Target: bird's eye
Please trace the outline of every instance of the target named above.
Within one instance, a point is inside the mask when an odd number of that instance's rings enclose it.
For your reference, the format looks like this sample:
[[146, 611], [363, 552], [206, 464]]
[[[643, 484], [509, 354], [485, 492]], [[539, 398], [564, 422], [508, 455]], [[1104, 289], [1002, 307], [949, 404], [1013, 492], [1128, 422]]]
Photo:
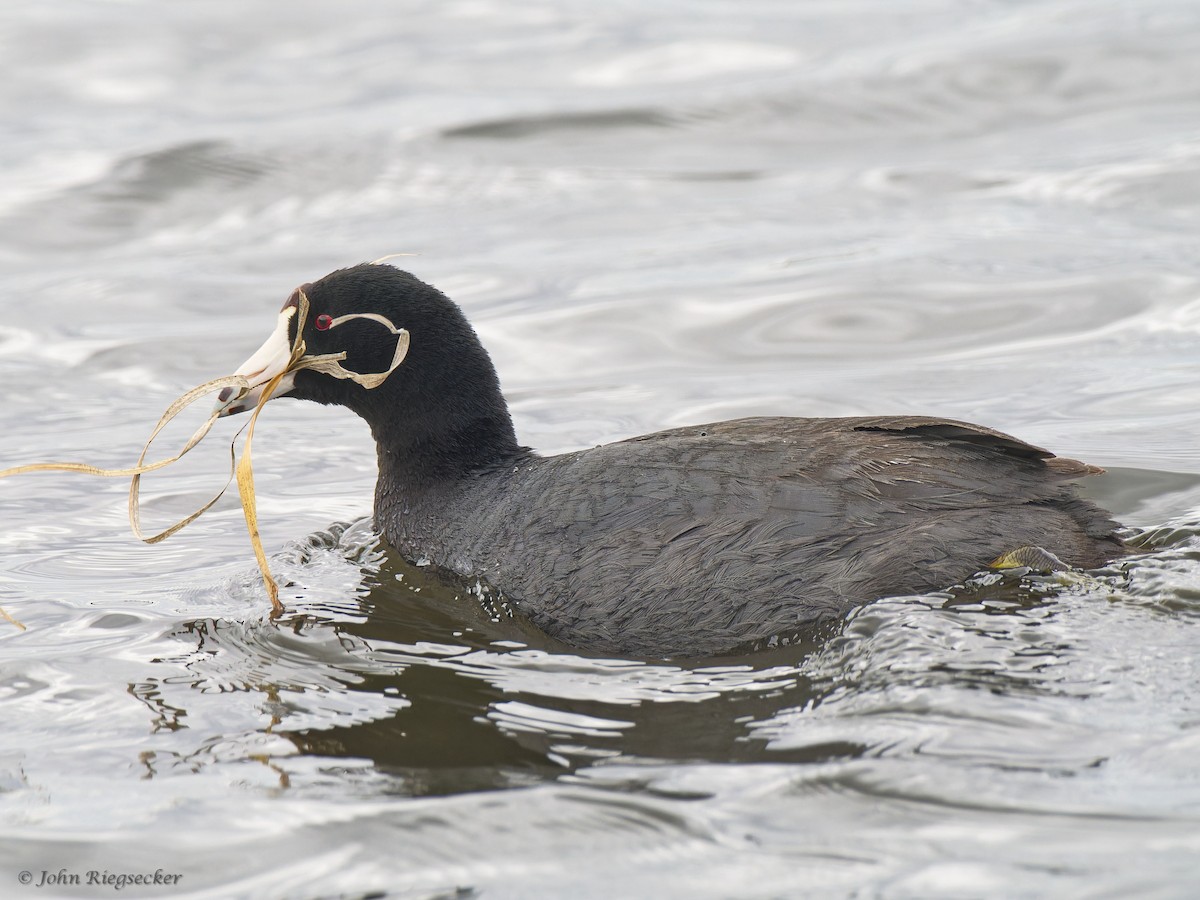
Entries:
[[331, 326], [333, 321], [332, 317], [326, 314], [323, 314], [316, 317], [315, 322], [315, 326], [318, 331], [327, 331]]

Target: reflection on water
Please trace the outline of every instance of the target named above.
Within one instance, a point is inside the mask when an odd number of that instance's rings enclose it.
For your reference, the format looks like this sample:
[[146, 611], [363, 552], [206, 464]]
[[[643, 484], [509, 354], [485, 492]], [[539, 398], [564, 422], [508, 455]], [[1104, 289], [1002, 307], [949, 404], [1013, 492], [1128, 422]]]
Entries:
[[[752, 738], [751, 725], [784, 705], [804, 707], [819, 699], [799, 666], [812, 647], [794, 647], [740, 659], [692, 665], [581, 656], [480, 598], [477, 587], [398, 559], [381, 560], [365, 521], [315, 537], [291, 560], [302, 576], [315, 559], [328, 566], [330, 554], [345, 554], [368, 570], [366, 587], [352, 607], [307, 609], [281, 621], [192, 621], [176, 629], [170, 637], [188, 649], [161, 661], [182, 665], [188, 676], [154, 677], [129, 688], [155, 713], [155, 731], [183, 729], [196, 694], [244, 691], [263, 695], [271, 720], [262, 733], [288, 738], [302, 754], [370, 760], [377, 770], [397, 777], [395, 791], [409, 794], [454, 793], [550, 780], [601, 760], [636, 758], [739, 762], [764, 761], [763, 742]], [[855, 752], [857, 748], [823, 745], [768, 757], [775, 761], [807, 761]], [[169, 767], [203, 765], [208, 747], [170, 763]], [[156, 772], [169, 764], [156, 755]]]
[[[255, 456], [261, 525], [290, 613], [272, 622], [233, 497], [168, 544], [143, 548], [125, 534], [125, 484], [44, 476], [0, 482], [0, 604], [31, 626], [24, 634], [0, 626], [0, 880], [24, 870], [182, 871], [180, 895], [758, 896], [1178, 895], [1198, 878], [1198, 522], [1200, 267], [1196, 256], [1200, 10], [1184, 0], [1147, 4], [1041, 3], [665, 4], [497, 3], [356, 3], [353, 17], [321, 4], [175, 4], [62, 2], [0, 8], [0, 94], [11, 111], [0, 146], [1, 466], [50, 457], [129, 465], [158, 413], [183, 389], [229, 370], [250, 354], [288, 291], [334, 268], [392, 253], [462, 304], [495, 359], [522, 440], [548, 453], [689, 423], [751, 415], [928, 414], [974, 420], [1109, 469], [1085, 489], [1137, 532], [1138, 555], [1082, 580], [979, 578], [934, 595], [888, 599], [857, 610], [828, 639], [747, 656], [688, 662], [597, 658], [547, 640], [484, 589], [395, 558], [366, 524], [375, 453], [364, 425], [343, 411], [274, 402], [261, 420]], [[168, 521], [205, 500], [228, 466], [220, 434], [147, 487], [147, 516]]]

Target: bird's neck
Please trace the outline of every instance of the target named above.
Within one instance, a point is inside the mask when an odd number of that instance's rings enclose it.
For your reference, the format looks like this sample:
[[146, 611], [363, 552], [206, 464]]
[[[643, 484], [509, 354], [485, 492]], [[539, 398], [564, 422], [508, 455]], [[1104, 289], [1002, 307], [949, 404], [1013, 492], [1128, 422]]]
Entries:
[[414, 376], [385, 383], [375, 392], [356, 393], [357, 412], [369, 423], [377, 445], [380, 487], [404, 496], [408, 502], [420, 496], [437, 498], [483, 472], [496, 469], [529, 452], [518, 444], [508, 408], [489, 357], [473, 338], [460, 340], [452, 362], [443, 354], [427, 351], [427, 357], [419, 357], [424, 348], [418, 347], [411, 352]]
[[391, 420], [371, 427], [377, 446], [380, 479], [407, 494], [423, 493], [506, 464], [529, 451], [518, 445], [512, 423], [506, 409], [501, 408], [495, 412], [440, 420], [436, 427], [423, 427], [412, 421]]
[[379, 473], [375, 491], [375, 522], [390, 543], [402, 553], [453, 567], [462, 551], [462, 533], [470, 533], [470, 524], [490, 508], [495, 485], [505, 472], [533, 454], [518, 444], [506, 410], [501, 418], [464, 422], [462, 427], [430, 433], [401, 435], [393, 431], [373, 430], [377, 442]]

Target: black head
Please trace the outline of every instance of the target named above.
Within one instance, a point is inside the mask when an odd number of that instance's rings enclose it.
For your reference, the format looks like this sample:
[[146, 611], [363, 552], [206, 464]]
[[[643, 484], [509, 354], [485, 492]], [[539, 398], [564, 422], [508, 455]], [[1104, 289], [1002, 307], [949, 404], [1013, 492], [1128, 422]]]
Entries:
[[[442, 293], [408, 273], [385, 264], [364, 264], [339, 270], [296, 290], [284, 305], [275, 335], [238, 373], [262, 385], [282, 369], [262, 364], [267, 357], [278, 360], [281, 344], [289, 353], [295, 339], [301, 290], [310, 304], [303, 330], [305, 358], [346, 353], [339, 366], [360, 375], [387, 372], [395, 360], [398, 337], [388, 325], [370, 318], [336, 322], [342, 316], [375, 314], [407, 332], [409, 345], [402, 361], [376, 388], [320, 371], [302, 368], [284, 377], [276, 394], [348, 407], [369, 423], [382, 455], [393, 454], [422, 469], [468, 469], [496, 461], [517, 451], [511, 422], [492, 362], [460, 309]], [[226, 409], [231, 414], [254, 405], [254, 391]]]

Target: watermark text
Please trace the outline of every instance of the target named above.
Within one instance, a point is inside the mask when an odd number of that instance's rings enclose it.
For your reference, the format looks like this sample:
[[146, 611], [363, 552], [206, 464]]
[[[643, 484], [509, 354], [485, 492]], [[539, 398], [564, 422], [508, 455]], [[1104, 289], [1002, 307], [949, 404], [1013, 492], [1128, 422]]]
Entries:
[[129, 887], [177, 885], [184, 878], [182, 874], [166, 872], [162, 869], [157, 869], [153, 872], [112, 872], [105, 870], [72, 871], [61, 867], [59, 870], [21, 871], [18, 876], [19, 884], [35, 887], [98, 886], [109, 887], [117, 891]]

